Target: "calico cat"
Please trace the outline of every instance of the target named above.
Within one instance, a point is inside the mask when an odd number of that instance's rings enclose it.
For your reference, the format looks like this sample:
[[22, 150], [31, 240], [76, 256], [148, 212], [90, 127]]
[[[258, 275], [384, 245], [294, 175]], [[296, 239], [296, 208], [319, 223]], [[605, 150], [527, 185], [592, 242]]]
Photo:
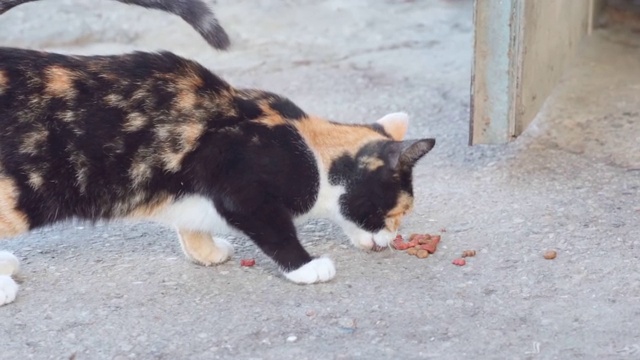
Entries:
[[[110, 56], [73, 56], [11, 48], [0, 48], [0, 237], [7, 237], [72, 218], [93, 221], [129, 218], [148, 219], [176, 227], [183, 252], [194, 262], [208, 266], [226, 261], [233, 253], [232, 245], [220, 235], [232, 230], [245, 234], [277, 264], [289, 281], [305, 284], [327, 281], [335, 276], [334, 263], [328, 257], [313, 258], [299, 242], [294, 225], [310, 218], [328, 218], [339, 224], [355, 246], [365, 249], [386, 248], [397, 232], [401, 219], [413, 206], [412, 168], [436, 144], [434, 139], [404, 140], [409, 118], [403, 112], [386, 115], [375, 123], [359, 125], [342, 124], [309, 115], [285, 97], [265, 91], [235, 88], [199, 64], [168, 52], [152, 53], [139, 52]], [[0, 281], [0, 304], [12, 301], [17, 289], [14, 283], [4, 287]], [[8, 254], [4, 254], [5, 264], [18, 263]], [[6, 274], [16, 267], [7, 266]]]
[[[209, 7], [201, 0], [114, 0], [122, 3], [136, 5], [151, 9], [155, 9], [175, 14], [179, 16], [190, 25], [213, 47], [217, 49], [226, 49], [231, 44], [228, 36]], [[40, 0], [0, 0], [0, 15], [13, 8], [22, 4]]]

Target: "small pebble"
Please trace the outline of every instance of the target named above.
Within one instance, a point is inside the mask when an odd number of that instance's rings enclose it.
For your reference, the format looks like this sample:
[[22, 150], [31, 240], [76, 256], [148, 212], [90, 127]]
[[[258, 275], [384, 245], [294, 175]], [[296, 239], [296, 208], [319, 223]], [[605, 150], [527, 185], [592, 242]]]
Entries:
[[340, 327], [348, 329], [356, 329], [357, 327], [357, 323], [356, 319], [350, 318], [343, 318], [339, 319], [338, 323]]
[[544, 252], [543, 257], [548, 260], [551, 260], [556, 258], [557, 254], [558, 253], [554, 250], [548, 250]]

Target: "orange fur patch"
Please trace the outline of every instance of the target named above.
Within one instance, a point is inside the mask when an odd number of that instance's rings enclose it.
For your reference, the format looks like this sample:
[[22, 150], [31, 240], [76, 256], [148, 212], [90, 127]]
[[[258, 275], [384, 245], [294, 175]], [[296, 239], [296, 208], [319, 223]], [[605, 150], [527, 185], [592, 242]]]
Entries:
[[151, 177], [152, 173], [152, 169], [147, 160], [141, 155], [136, 156], [132, 165], [129, 170], [129, 175], [132, 181], [133, 187], [136, 187], [148, 181]]
[[379, 168], [383, 166], [384, 166], [384, 161], [381, 159], [376, 157], [366, 156], [367, 157], [362, 157], [359, 161], [362, 167], [364, 167], [371, 171], [374, 171]]
[[179, 138], [182, 150], [177, 152], [166, 149], [161, 156], [167, 170], [174, 172], [178, 171], [181, 167], [182, 160], [196, 145], [198, 140], [205, 130], [205, 125], [202, 123], [190, 122], [178, 126], [175, 131], [179, 134]]
[[270, 127], [287, 124], [286, 118], [284, 118], [274, 110], [270, 106], [267, 100], [262, 100], [258, 103], [260, 108], [265, 115], [255, 120], [255, 121]]
[[137, 206], [130, 211], [126, 215], [126, 217], [131, 218], [150, 218], [156, 215], [167, 208], [171, 204], [172, 204], [174, 200], [173, 196], [165, 195], [155, 197], [152, 201], [151, 201], [142, 205]]
[[133, 132], [137, 131], [141, 129], [149, 122], [149, 118], [142, 114], [138, 112], [131, 112], [126, 117], [126, 121], [124, 125], [124, 132]]
[[129, 102], [120, 95], [115, 93], [107, 95], [103, 99], [108, 106], [125, 109], [128, 107]]
[[180, 76], [176, 80], [176, 86], [178, 90], [176, 100], [176, 107], [182, 110], [192, 110], [198, 101], [197, 90], [203, 86], [204, 82], [202, 78], [192, 72], [188, 72], [186, 75]]
[[42, 126], [40, 126], [38, 131], [35, 131], [28, 133], [22, 138], [22, 142], [20, 146], [19, 151], [22, 153], [34, 155], [38, 154], [43, 145], [45, 144], [48, 136], [47, 130]]
[[45, 75], [46, 79], [45, 84], [45, 92], [50, 96], [66, 98], [73, 98], [77, 94], [77, 90], [74, 87], [73, 81], [78, 75], [69, 69], [59, 66], [51, 66], [45, 70]]
[[28, 181], [29, 184], [33, 189], [38, 190], [44, 183], [44, 179], [42, 175], [40, 173], [36, 172], [30, 172], [28, 175], [29, 180]]
[[0, 95], [2, 95], [7, 87], [8, 87], [9, 81], [9, 79], [4, 70], [0, 70]]
[[387, 229], [391, 231], [396, 231], [399, 227], [402, 219], [406, 214], [408, 212], [412, 210], [413, 206], [413, 198], [409, 193], [402, 191], [398, 197], [397, 202], [395, 207], [388, 212], [385, 222]]
[[25, 213], [17, 209], [18, 194], [18, 190], [13, 180], [6, 178], [0, 178], [0, 237], [9, 237], [14, 236], [29, 230], [29, 226], [28, 219]]
[[195, 91], [185, 89], [177, 93], [176, 100], [176, 108], [183, 110], [191, 110], [197, 103], [198, 98]]
[[292, 122], [307, 142], [311, 148], [317, 152], [321, 159], [325, 168], [329, 169], [333, 161], [340, 156], [346, 153], [353, 156], [367, 143], [378, 140], [388, 140], [388, 138], [366, 126], [350, 125], [334, 123], [318, 118], [312, 117]]
[[197, 263], [207, 266], [213, 265], [218, 261], [213, 260], [223, 257], [220, 254], [222, 250], [214, 242], [211, 234], [203, 232], [185, 230], [179, 229], [179, 236], [182, 247], [187, 256]]

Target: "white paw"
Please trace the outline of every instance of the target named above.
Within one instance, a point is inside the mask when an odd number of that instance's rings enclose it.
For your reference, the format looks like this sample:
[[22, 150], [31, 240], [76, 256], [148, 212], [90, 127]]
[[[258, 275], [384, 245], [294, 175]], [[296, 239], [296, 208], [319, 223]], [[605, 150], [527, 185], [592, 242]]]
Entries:
[[284, 273], [285, 277], [291, 281], [300, 284], [310, 284], [320, 282], [325, 282], [332, 279], [336, 273], [335, 267], [331, 259], [324, 257], [315, 259], [299, 268], [290, 272]]
[[19, 262], [17, 258], [12, 253], [5, 251], [0, 251], [0, 275], [14, 275], [18, 272], [19, 268]]
[[356, 247], [363, 250], [371, 250], [374, 246], [375, 245], [373, 240], [371, 236], [369, 235], [365, 237], [360, 237], [356, 239], [351, 239], [352, 244]]
[[18, 285], [10, 276], [6, 275], [0, 275], [0, 306], [11, 303], [15, 300], [18, 290]]
[[228, 260], [234, 253], [234, 248], [232, 244], [227, 240], [223, 238], [215, 238], [214, 241], [216, 246], [219, 250], [214, 259], [214, 263], [221, 263]]

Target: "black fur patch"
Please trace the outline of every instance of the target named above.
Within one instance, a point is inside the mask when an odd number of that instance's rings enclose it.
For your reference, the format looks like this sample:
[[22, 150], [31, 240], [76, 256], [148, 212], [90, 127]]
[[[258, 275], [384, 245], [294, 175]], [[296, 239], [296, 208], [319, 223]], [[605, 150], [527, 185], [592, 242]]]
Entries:
[[237, 108], [239, 112], [239, 116], [248, 119], [257, 119], [265, 115], [264, 113], [255, 101], [246, 99], [240, 97], [236, 97], [235, 100]]
[[253, 121], [262, 115], [261, 101], [265, 101], [286, 118], [297, 118], [305, 114], [286, 99], [270, 93], [254, 91], [249, 96], [237, 90], [198, 64], [169, 53], [136, 53], [118, 56], [75, 57], [0, 47], [0, 157], [2, 175], [15, 181], [19, 194], [17, 207], [27, 215], [30, 227], [35, 228], [72, 217], [94, 220], [124, 216], [132, 209], [149, 203], [162, 194], [177, 198], [189, 195], [199, 195], [210, 199], [229, 223], [243, 231], [284, 269], [294, 270], [312, 259], [298, 241], [292, 218], [309, 211], [318, 197], [319, 175], [314, 156], [293, 126], [269, 126]]
[[279, 96], [275, 96], [269, 99], [269, 103], [270, 107], [280, 114], [283, 117], [292, 120], [299, 120], [307, 117], [307, 114], [303, 111], [291, 101], [285, 98]]
[[[364, 229], [371, 232], [377, 232], [385, 227], [385, 215], [396, 206], [399, 195], [401, 191], [411, 187], [411, 173], [408, 178], [399, 177], [395, 169], [385, 160], [386, 148], [394, 143], [390, 141], [376, 141], [364, 147], [353, 157], [346, 154], [335, 160], [329, 171], [330, 182], [334, 185], [342, 184], [346, 191], [340, 198], [341, 209], [344, 216], [348, 219], [358, 224]], [[360, 160], [366, 157], [372, 157], [384, 161], [384, 165], [373, 170], [360, 165]]]

